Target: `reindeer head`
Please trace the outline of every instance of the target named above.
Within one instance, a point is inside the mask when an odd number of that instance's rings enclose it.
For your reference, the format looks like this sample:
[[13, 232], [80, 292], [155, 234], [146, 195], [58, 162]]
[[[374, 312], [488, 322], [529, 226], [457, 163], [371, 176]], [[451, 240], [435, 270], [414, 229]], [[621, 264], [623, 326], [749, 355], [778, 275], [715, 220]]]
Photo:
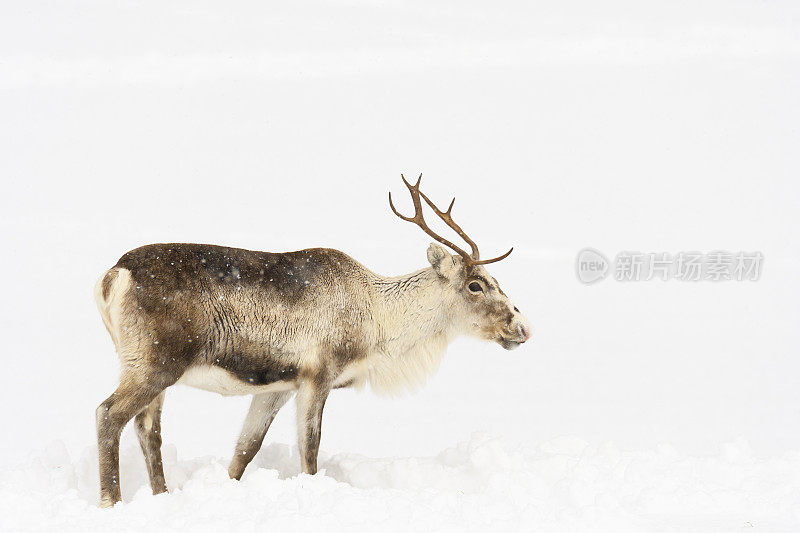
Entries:
[[[500, 256], [490, 259], [481, 260], [477, 246], [455, 222], [450, 215], [456, 198], [451, 202], [447, 210], [443, 212], [419, 189], [422, 174], [413, 186], [401, 176], [411, 195], [415, 213], [413, 217], [404, 216], [396, 210], [389, 193], [390, 208], [399, 218], [415, 224], [431, 237], [455, 251], [457, 255], [450, 254], [442, 247], [432, 242], [427, 253], [428, 259], [444, 286], [449, 304], [461, 322], [462, 330], [469, 335], [497, 342], [506, 349], [513, 349], [530, 339], [532, 329], [529, 323], [501, 289], [496, 279], [491, 276], [483, 265], [499, 261], [507, 257], [513, 249]], [[425, 201], [431, 209], [471, 247], [471, 254], [432, 231], [424, 220], [421, 200]]]

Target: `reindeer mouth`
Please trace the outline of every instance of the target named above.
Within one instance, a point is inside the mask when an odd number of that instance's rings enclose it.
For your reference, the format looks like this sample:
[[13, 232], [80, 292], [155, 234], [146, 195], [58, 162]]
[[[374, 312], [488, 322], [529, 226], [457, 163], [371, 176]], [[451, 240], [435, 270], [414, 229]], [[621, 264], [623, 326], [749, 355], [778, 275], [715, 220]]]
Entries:
[[518, 341], [507, 339], [503, 337], [498, 337], [497, 341], [504, 349], [509, 350], [513, 350], [519, 347], [522, 343]]
[[530, 330], [523, 325], [519, 325], [517, 331], [520, 335], [514, 339], [510, 339], [499, 334], [496, 340], [501, 346], [507, 350], [512, 350], [517, 348], [528, 340], [530, 339]]

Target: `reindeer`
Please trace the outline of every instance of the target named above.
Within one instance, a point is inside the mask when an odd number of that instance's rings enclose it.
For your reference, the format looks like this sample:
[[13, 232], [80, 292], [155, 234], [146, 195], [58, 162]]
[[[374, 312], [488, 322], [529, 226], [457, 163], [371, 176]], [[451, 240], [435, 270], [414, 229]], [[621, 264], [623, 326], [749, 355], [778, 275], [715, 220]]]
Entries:
[[[198, 244], [152, 244], [127, 252], [95, 285], [95, 299], [121, 362], [120, 386], [96, 409], [101, 507], [111, 507], [121, 499], [119, 472], [119, 442], [122, 429], [133, 416], [154, 495], [167, 490], [162, 466], [160, 416], [166, 389], [177, 382], [226, 395], [253, 395], [229, 470], [230, 477], [238, 480], [258, 450], [274, 417], [291, 396], [296, 394], [298, 442], [303, 473], [316, 474], [323, 408], [331, 389], [366, 385], [380, 393], [421, 384], [436, 369], [448, 343], [460, 334], [497, 342], [505, 349], [515, 348], [530, 339], [531, 326], [483, 266], [506, 258], [514, 248], [496, 258], [480, 260], [478, 248], [451, 217], [454, 201], [442, 212], [419, 188], [422, 175], [413, 186], [400, 175], [410, 193], [415, 213], [412, 217], [398, 213], [389, 194], [390, 209], [403, 220], [416, 224], [431, 238], [455, 251], [455, 256], [433, 242], [427, 250], [428, 267], [404, 276], [386, 277], [374, 273], [336, 249], [314, 248], [282, 254]], [[471, 254], [431, 230], [424, 220], [421, 199], [471, 247]]]

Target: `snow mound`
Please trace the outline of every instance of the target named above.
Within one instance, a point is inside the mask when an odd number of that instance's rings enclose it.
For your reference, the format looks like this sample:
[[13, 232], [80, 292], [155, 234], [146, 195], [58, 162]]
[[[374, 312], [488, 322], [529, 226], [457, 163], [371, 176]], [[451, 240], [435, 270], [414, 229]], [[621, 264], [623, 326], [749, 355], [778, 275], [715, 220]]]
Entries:
[[400, 531], [418, 530], [457, 531], [614, 531], [797, 531], [800, 526], [800, 452], [772, 458], [755, 458], [744, 441], [725, 445], [717, 457], [689, 457], [666, 445], [650, 451], [625, 452], [609, 444], [593, 446], [577, 438], [560, 438], [530, 447], [510, 445], [485, 435], [474, 435], [470, 441], [445, 450], [435, 457], [370, 458], [352, 454], [321, 456], [321, 472], [314, 476], [300, 474], [296, 449], [274, 443], [263, 448], [239, 483], [227, 477], [227, 459], [209, 457], [179, 461], [174, 446], [164, 446], [164, 463], [170, 494], [151, 495], [140, 450], [130, 446], [120, 451], [124, 502], [109, 510], [97, 509], [96, 449], [86, 449], [78, 460], [73, 462], [62, 443], [55, 442], [21, 466], [0, 473], [0, 529], [4, 531], [243, 531], [268, 530], [301, 531]]

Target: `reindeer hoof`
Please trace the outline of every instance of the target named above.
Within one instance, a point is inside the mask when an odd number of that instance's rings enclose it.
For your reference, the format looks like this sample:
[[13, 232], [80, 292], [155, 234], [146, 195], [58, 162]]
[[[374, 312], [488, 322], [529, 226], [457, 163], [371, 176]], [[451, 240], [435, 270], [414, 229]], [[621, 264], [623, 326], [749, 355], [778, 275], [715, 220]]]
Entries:
[[109, 497], [105, 497], [107, 498], [101, 498], [99, 505], [100, 508], [111, 508], [120, 500], [115, 500]]

